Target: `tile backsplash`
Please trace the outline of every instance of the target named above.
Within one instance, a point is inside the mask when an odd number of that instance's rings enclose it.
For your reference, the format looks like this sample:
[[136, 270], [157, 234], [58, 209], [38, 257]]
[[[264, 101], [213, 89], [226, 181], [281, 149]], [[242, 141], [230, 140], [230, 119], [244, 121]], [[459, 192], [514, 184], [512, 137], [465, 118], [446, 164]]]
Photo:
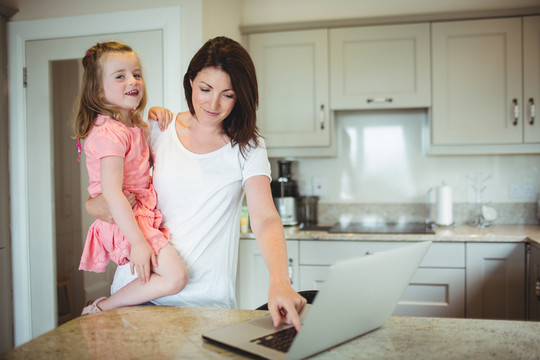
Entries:
[[[318, 203], [318, 225], [332, 225], [344, 218], [350, 221], [374, 220], [378, 219], [391, 222], [424, 222], [430, 212], [425, 204], [355, 204], [333, 203]], [[499, 204], [488, 204], [497, 211], [497, 218], [491, 224], [525, 224], [530, 225], [539, 224], [537, 212], [537, 203], [497, 203]], [[458, 203], [453, 205], [453, 219], [456, 224], [470, 224], [474, 223], [475, 219], [479, 214], [479, 209], [477, 205], [473, 204], [462, 204]], [[433, 210], [431, 210], [431, 218], [433, 218]]]

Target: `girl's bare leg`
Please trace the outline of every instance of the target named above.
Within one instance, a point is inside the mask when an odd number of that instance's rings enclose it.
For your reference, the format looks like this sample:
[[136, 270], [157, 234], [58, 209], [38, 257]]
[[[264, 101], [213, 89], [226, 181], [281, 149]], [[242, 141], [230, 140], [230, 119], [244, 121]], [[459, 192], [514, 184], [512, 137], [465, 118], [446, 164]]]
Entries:
[[138, 305], [158, 298], [164, 296], [175, 294], [183, 290], [188, 280], [188, 273], [179, 255], [171, 244], [167, 244], [160, 252], [158, 256], [158, 267], [152, 269], [150, 279], [146, 284], [142, 284], [139, 279], [135, 279], [106, 299], [99, 302], [98, 306], [101, 310], [105, 310], [127, 306]]

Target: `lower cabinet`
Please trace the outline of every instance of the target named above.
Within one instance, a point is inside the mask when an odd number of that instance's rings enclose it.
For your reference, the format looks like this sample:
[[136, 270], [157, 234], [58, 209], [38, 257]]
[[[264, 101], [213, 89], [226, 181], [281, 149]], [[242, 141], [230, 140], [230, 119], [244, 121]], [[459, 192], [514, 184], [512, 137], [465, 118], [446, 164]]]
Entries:
[[466, 243], [467, 257], [467, 273], [466, 277], [467, 289], [466, 318], [504, 319], [511, 320], [525, 320], [525, 248], [526, 244], [522, 243]]
[[[525, 316], [525, 243], [486, 243], [434, 242], [416, 272], [395, 309], [393, 316], [414, 316], [524, 320]], [[287, 244], [291, 278], [294, 290], [320, 290], [326, 278], [330, 267], [336, 261], [408, 245], [412, 242], [362, 241], [334, 241], [288, 240]], [[256, 241], [252, 239], [241, 239], [237, 283], [237, 297], [239, 308], [253, 309], [267, 302], [268, 282], [268, 270], [260, 255]], [[531, 317], [540, 319], [540, 300], [532, 301], [537, 298], [530, 293], [529, 298]], [[534, 276], [540, 277], [540, 248], [536, 248], [535, 253], [531, 255], [531, 264], [536, 259], [536, 275], [531, 273], [531, 284]]]
[[[255, 309], [267, 302], [268, 295], [269, 275], [269, 271], [259, 250], [256, 240], [250, 239], [241, 239], [239, 246], [239, 253], [236, 286], [237, 307], [240, 309]], [[291, 278], [293, 288], [297, 291], [299, 290], [298, 283], [298, 240], [287, 240], [287, 248], [289, 267], [289, 274]]]
[[[461, 317], [465, 317], [465, 248], [463, 243], [444, 243], [433, 243], [420, 266], [400, 300], [392, 315], [401, 316]], [[383, 251], [411, 244], [407, 242], [392, 242], [370, 241], [366, 242], [346, 241], [299, 241], [300, 260], [300, 290], [319, 290], [326, 278], [330, 265], [337, 261], [356, 256], [361, 256], [376, 252]]]
[[528, 319], [535, 321], [540, 321], [540, 245], [536, 244], [531, 244], [530, 247], [529, 263], [528, 284], [528, 310], [529, 314]]

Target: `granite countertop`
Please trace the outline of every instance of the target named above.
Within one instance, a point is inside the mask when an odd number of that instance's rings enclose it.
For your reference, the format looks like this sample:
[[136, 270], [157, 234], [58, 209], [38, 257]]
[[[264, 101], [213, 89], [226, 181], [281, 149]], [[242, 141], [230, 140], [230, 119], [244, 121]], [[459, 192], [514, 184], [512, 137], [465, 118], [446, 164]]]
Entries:
[[[330, 240], [353, 241], [421, 241], [448, 242], [528, 242], [540, 244], [540, 225], [496, 225], [485, 227], [478, 227], [467, 225], [460, 225], [455, 227], [434, 227], [435, 234], [374, 234], [330, 233], [326, 231], [309, 231], [299, 230], [298, 227], [285, 227], [285, 234], [287, 239], [302, 240]], [[254, 239], [253, 233], [243, 233], [239, 236], [244, 239]]]
[[[99, 359], [112, 357], [116, 359], [174, 359], [178, 358], [205, 359], [240, 359], [244, 356], [204, 341], [200, 336], [204, 332], [264, 315], [265, 311], [155, 306], [139, 306], [107, 311], [76, 318], [0, 356], [0, 359]], [[353, 358], [358, 359], [432, 359], [436, 357], [442, 359], [527, 359], [538, 358], [540, 351], [540, 322], [406, 317], [391, 317], [387, 323], [379, 329], [316, 356], [321, 359]]]

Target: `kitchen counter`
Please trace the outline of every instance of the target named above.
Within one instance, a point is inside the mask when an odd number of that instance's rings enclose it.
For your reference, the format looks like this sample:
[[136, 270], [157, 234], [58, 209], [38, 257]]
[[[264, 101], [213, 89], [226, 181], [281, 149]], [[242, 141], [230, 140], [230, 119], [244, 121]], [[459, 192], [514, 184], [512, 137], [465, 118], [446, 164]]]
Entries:
[[[0, 356], [0, 359], [99, 359], [112, 357], [116, 359], [173, 359], [177, 358], [216, 359], [221, 358], [240, 359], [244, 356], [204, 341], [200, 336], [203, 332], [264, 315], [264, 311], [152, 306], [140, 306], [107, 311], [76, 318]], [[540, 322], [402, 317], [391, 317], [387, 323], [379, 329], [316, 356], [321, 359], [353, 358], [358, 359], [431, 359], [435, 356], [441, 359], [538, 359], [540, 352], [538, 337], [540, 333]]]
[[[296, 227], [285, 227], [285, 234], [287, 239], [302, 240], [329, 240], [352, 241], [419, 241], [448, 242], [530, 242], [540, 244], [540, 226], [536, 225], [496, 225], [485, 227], [478, 227], [466, 225], [460, 225], [455, 227], [434, 227], [435, 234], [377, 234], [330, 233], [326, 231], [308, 231], [300, 230]], [[246, 239], [251, 239], [255, 237], [252, 233], [242, 233], [240, 237]]]

